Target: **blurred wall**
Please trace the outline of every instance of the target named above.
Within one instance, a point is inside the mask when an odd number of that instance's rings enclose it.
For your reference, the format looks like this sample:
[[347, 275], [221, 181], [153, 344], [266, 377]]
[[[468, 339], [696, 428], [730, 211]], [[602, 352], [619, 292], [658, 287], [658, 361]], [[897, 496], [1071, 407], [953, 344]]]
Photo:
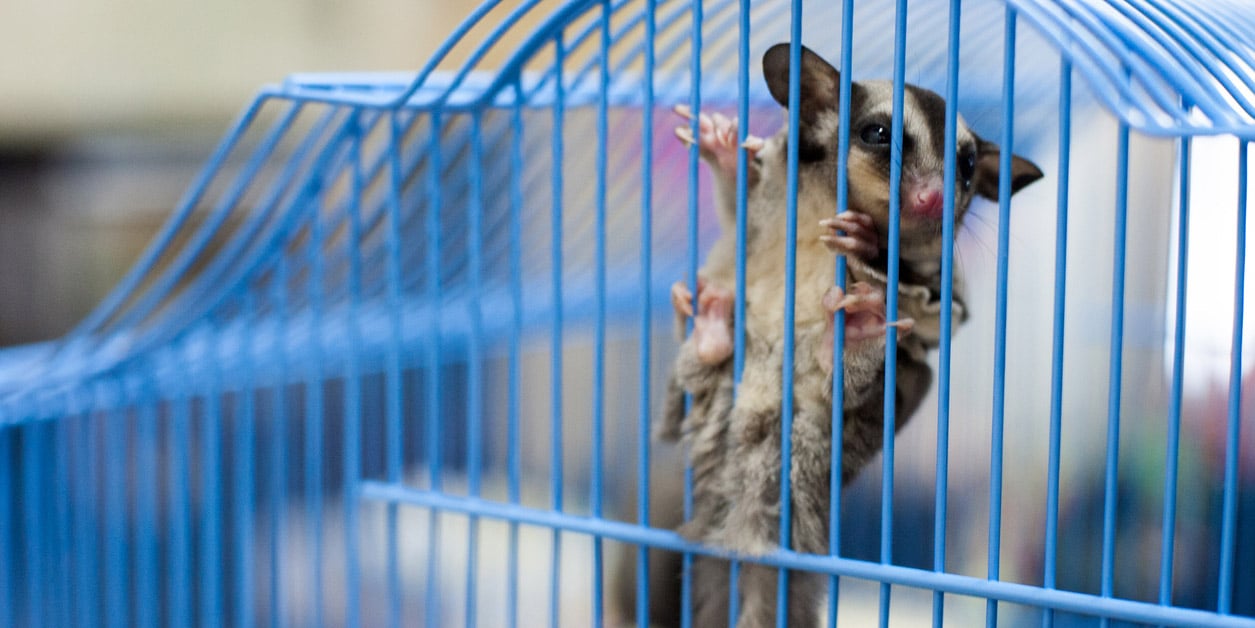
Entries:
[[[0, 7], [0, 346], [48, 340], [65, 332], [97, 303], [126, 271], [176, 203], [233, 117], [262, 85], [281, 81], [289, 72], [418, 70], [479, 0], [374, 0], [350, 3], [325, 0], [286, 0], [262, 3], [228, 0], [206, 3], [169, 3], [127, 0], [106, 3], [74, 1], [8, 0]], [[492, 68], [513, 48], [507, 43], [495, 48], [480, 66]], [[471, 47], [455, 47], [443, 67], [461, 65]]]

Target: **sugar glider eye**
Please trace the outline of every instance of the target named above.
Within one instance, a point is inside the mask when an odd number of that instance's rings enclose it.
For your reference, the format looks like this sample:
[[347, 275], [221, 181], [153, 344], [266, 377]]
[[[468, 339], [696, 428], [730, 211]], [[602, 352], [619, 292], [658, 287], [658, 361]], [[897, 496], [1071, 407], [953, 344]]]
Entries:
[[970, 150], [959, 154], [957, 164], [958, 170], [964, 189], [969, 189], [971, 186], [976, 167], [976, 153]]
[[860, 137], [863, 143], [876, 146], [889, 144], [891, 140], [890, 132], [886, 127], [880, 124], [873, 123], [864, 126], [860, 132]]

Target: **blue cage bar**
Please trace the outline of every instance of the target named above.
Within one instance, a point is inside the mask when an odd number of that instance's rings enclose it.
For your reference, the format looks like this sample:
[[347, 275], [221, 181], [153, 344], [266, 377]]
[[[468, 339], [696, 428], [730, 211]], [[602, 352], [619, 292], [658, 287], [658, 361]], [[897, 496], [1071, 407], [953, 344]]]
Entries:
[[[417, 73], [297, 74], [266, 88], [245, 108], [138, 263], [91, 315], [59, 341], [0, 350], [0, 626], [646, 626], [665, 595], [645, 575], [678, 564], [676, 625], [693, 625], [690, 568], [696, 555], [730, 557], [734, 583], [746, 561], [828, 575], [826, 625], [1255, 626], [1255, 432], [1249, 421], [1255, 384], [1245, 322], [1249, 142], [1255, 138], [1255, 6], [1221, 0], [952, 0], [833, 2], [790, 0], [487, 0]], [[961, 282], [942, 283], [941, 347], [928, 358], [936, 379], [917, 417], [895, 437], [895, 396], [885, 395], [884, 453], [849, 486], [840, 486], [841, 448], [833, 446], [830, 549], [821, 555], [790, 550], [790, 473], [782, 473], [781, 549], [764, 557], [731, 556], [672, 531], [693, 510], [684, 450], [650, 440], [676, 347], [668, 289], [677, 279], [695, 287], [699, 262], [718, 233], [708, 175], [696, 152], [673, 138], [675, 104], [739, 118], [741, 139], [787, 127], [796, 148], [799, 108], [781, 111], [758, 76], [764, 50], [791, 41], [790, 103], [799, 100], [801, 43], [840, 67], [840, 172], [847, 165], [851, 80], [893, 79], [891, 216], [898, 216], [905, 82], [946, 96], [946, 189], [954, 189], [957, 119], [1003, 147], [999, 200], [974, 203], [965, 224], [955, 225], [954, 198], [945, 198], [942, 276], [960, 276], [972, 315], [959, 331], [949, 308]], [[737, 199], [736, 375], [744, 365], [745, 188]], [[1011, 200], [1011, 148], [1043, 165], [1047, 180]], [[794, 246], [786, 251], [785, 364], [792, 363]], [[888, 318], [897, 318], [897, 220], [888, 235]], [[788, 240], [796, 241], [798, 155], [789, 154]], [[783, 434], [791, 434], [793, 368], [784, 369]], [[886, 390], [894, 390], [896, 335], [887, 336]], [[848, 202], [850, 181], [834, 173], [838, 212]], [[834, 389], [840, 396], [842, 341], [836, 338]], [[739, 150], [735, 173], [746, 182], [749, 154]], [[489, 51], [507, 52], [498, 68], [485, 68]], [[838, 396], [831, 433], [843, 433]]]

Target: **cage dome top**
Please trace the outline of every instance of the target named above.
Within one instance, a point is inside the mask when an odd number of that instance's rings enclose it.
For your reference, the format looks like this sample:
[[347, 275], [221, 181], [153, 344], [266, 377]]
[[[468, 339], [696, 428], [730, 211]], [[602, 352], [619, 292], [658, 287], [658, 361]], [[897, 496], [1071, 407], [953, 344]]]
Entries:
[[[1255, 5], [1231, 0], [1104, 0], [1097, 2], [1040, 0], [969, 0], [960, 3], [960, 93], [965, 109], [982, 102], [995, 109], [1000, 94], [1007, 8], [1029, 27], [1017, 43], [1016, 89], [1026, 103], [1052, 100], [1045, 95], [1057, 82], [1059, 57], [1038, 53], [1052, 48], [1084, 79], [1094, 97], [1136, 130], [1157, 135], [1228, 134], [1255, 140]], [[581, 18], [603, 6], [603, 0], [570, 0], [554, 11], [552, 2], [531, 0], [502, 16], [501, 2], [489, 1], [474, 12], [419, 74], [362, 75], [295, 75], [280, 88], [286, 94], [308, 96], [312, 89], [329, 98], [367, 104], [427, 107], [472, 106], [502, 102], [513, 97], [505, 87], [521, 76], [537, 89], [530, 95], [544, 97], [542, 86], [555, 68], [537, 66], [538, 55], [562, 31], [567, 48], [599, 44], [596, 22]], [[940, 91], [944, 87], [951, 2], [944, 0], [918, 0], [908, 5], [906, 65], [908, 81]], [[735, 95], [740, 0], [706, 0], [702, 5], [703, 91], [715, 99], [724, 91]], [[686, 95], [694, 5], [676, 0], [660, 0], [651, 7], [657, 34], [652, 46], [659, 60], [655, 84], [661, 98]], [[854, 6], [853, 69], [856, 78], [891, 76], [896, 2], [878, 0]], [[645, 55], [644, 18], [651, 8], [636, 0], [606, 0], [613, 14], [612, 43], [615, 66], [626, 69], [611, 76], [615, 92], [628, 98], [642, 77], [631, 65]], [[843, 2], [804, 3], [803, 42], [832, 60], [839, 57]], [[752, 56], [789, 37], [791, 1], [771, 0], [751, 4], [750, 50]], [[548, 16], [517, 48], [501, 69], [489, 77], [476, 73], [487, 51], [521, 28], [528, 13], [546, 11]], [[433, 72], [473, 27], [482, 28], [493, 19], [501, 20], [455, 73]], [[751, 98], [768, 99], [764, 87], [751, 80]], [[565, 69], [564, 82], [578, 83], [580, 73]]]

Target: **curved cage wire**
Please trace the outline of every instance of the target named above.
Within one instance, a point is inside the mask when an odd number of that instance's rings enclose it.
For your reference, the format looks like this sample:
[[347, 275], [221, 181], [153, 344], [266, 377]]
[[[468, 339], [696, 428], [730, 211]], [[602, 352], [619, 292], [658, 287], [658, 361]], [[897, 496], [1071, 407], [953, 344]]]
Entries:
[[[974, 131], [1040, 163], [1048, 177], [1015, 201], [974, 206], [951, 261], [966, 278], [972, 320], [928, 362], [938, 375], [918, 417], [834, 503], [833, 552], [819, 556], [784, 550], [751, 561], [830, 575], [826, 617], [843, 625], [1106, 625], [1255, 626], [1252, 445], [1245, 419], [1244, 266], [1249, 141], [1255, 139], [1255, 10], [1241, 2], [983, 0], [904, 2], [534, 0], [483, 3], [417, 73], [299, 74], [262, 90], [236, 121], [142, 259], [93, 313], [61, 340], [0, 353], [0, 625], [591, 625], [636, 622], [663, 597], [641, 576], [673, 557], [727, 553], [679, 537], [664, 519], [683, 490], [683, 452], [651, 442], [650, 431], [676, 349], [669, 289], [679, 279], [694, 285], [699, 260], [718, 234], [710, 181], [695, 152], [674, 139], [674, 104], [740, 115], [750, 133], [772, 135], [785, 119], [760, 77], [763, 50], [796, 37], [857, 79], [897, 77], [948, 96]], [[1222, 309], [1220, 355], [1189, 352], [1208, 343], [1186, 321]], [[1218, 273], [1231, 300], [1192, 297]], [[489, 50], [513, 50], [497, 70], [480, 67]], [[1222, 244], [1205, 238], [1209, 217], [1225, 221]], [[1214, 367], [1221, 375], [1192, 389], [1189, 376]], [[1218, 272], [1206, 248], [1230, 250]], [[1200, 206], [1219, 188], [1225, 207]]]

